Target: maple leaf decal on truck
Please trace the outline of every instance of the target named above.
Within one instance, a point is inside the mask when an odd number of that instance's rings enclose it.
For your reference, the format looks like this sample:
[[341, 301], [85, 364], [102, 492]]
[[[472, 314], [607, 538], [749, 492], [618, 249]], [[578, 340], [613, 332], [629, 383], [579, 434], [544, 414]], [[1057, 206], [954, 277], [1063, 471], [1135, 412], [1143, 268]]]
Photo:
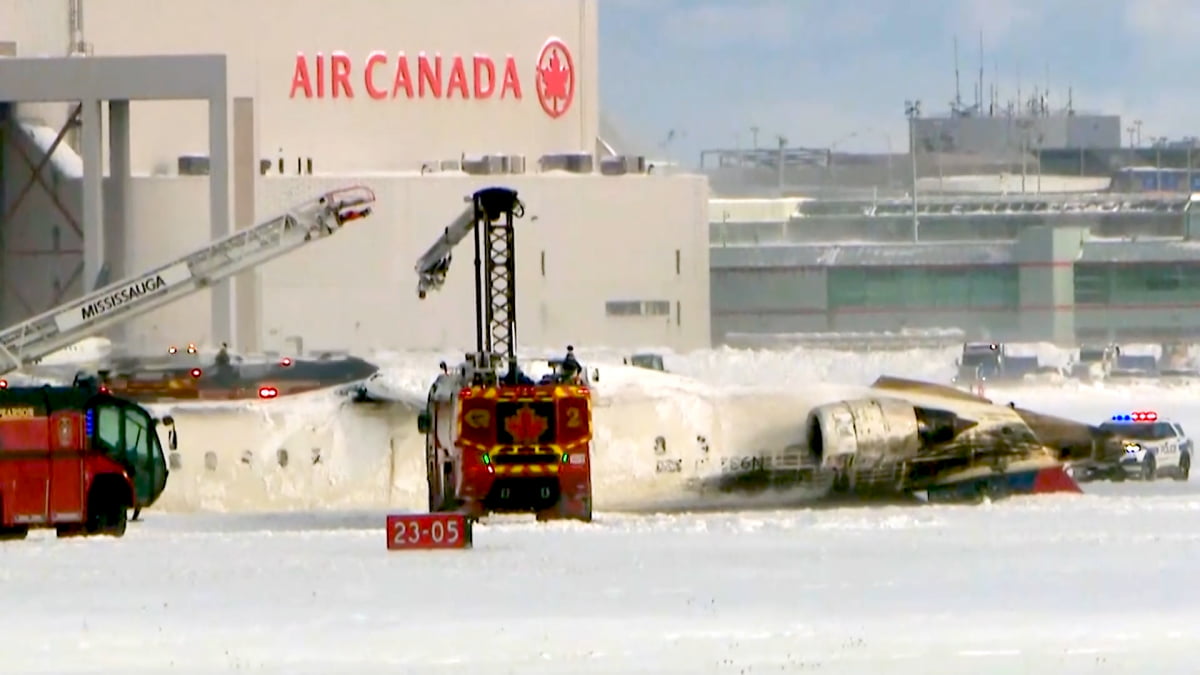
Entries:
[[575, 68], [570, 52], [561, 40], [551, 39], [544, 46], [538, 58], [537, 75], [537, 94], [543, 109], [550, 117], [557, 118], [566, 113], [572, 103], [575, 87]]
[[505, 429], [517, 444], [530, 444], [538, 442], [547, 429], [549, 425], [546, 419], [536, 414], [533, 409], [526, 405], [522, 407], [505, 421]]

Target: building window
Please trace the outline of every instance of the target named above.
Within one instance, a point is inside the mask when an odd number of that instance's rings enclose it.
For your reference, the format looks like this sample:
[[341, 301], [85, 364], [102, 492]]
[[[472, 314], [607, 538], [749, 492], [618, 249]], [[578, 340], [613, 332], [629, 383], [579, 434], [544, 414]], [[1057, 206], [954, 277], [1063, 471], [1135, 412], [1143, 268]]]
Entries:
[[1076, 264], [1074, 268], [1074, 298], [1076, 304], [1109, 304], [1111, 297], [1111, 280], [1110, 267], [1103, 265]]
[[1143, 264], [1076, 264], [1074, 275], [1076, 303], [1083, 304], [1140, 306], [1162, 304], [1187, 304], [1200, 302], [1200, 263], [1187, 262], [1173, 263], [1162, 262]]
[[606, 301], [606, 314], [610, 316], [670, 316], [670, 301], [663, 300], [641, 301], [621, 300], [623, 301]]
[[610, 316], [636, 316], [642, 314], [642, 303], [639, 301], [608, 301], [606, 304], [606, 314]]
[[915, 310], [1017, 307], [1019, 299], [1017, 267], [1009, 265], [995, 265], [969, 268], [877, 267], [845, 268], [830, 268], [828, 278], [828, 302], [831, 309], [854, 307]]
[[863, 268], [831, 268], [827, 275], [828, 303], [831, 308], [846, 307], [861, 307], [867, 305], [867, 271]]
[[670, 312], [670, 302], [665, 300], [661, 300], [657, 301], [644, 301], [644, 314], [652, 316], [669, 316]]

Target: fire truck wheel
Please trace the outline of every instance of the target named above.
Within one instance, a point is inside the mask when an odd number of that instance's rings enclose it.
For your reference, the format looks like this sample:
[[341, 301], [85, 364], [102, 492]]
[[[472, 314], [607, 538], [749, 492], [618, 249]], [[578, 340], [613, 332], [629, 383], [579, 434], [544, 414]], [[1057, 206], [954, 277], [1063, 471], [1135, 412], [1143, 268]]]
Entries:
[[22, 540], [27, 537], [29, 528], [26, 526], [13, 526], [15, 527], [0, 528], [0, 541], [9, 541]]
[[128, 521], [128, 494], [121, 483], [97, 480], [89, 495], [87, 528], [88, 534], [120, 537], [125, 534]]

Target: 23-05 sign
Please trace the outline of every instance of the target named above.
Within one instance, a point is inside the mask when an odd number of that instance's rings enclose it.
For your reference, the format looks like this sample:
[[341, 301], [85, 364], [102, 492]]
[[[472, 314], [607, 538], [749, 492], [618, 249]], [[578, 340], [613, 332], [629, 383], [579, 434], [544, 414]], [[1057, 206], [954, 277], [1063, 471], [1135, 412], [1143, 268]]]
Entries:
[[457, 513], [432, 513], [420, 514], [388, 515], [387, 520], [388, 550], [423, 549], [449, 549], [468, 548], [472, 546], [472, 521], [463, 514]]

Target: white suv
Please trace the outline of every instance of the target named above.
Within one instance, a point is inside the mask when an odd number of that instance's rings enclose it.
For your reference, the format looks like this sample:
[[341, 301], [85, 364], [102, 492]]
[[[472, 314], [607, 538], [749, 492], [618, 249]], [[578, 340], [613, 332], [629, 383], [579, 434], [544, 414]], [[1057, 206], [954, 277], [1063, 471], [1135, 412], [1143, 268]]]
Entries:
[[1115, 415], [1108, 421], [1100, 425], [1101, 430], [1108, 432], [1113, 436], [1106, 446], [1103, 463], [1110, 477], [1118, 481], [1130, 476], [1148, 480], [1169, 475], [1177, 480], [1186, 481], [1189, 476], [1193, 444], [1178, 423], [1162, 419], [1153, 411], [1140, 411]]

